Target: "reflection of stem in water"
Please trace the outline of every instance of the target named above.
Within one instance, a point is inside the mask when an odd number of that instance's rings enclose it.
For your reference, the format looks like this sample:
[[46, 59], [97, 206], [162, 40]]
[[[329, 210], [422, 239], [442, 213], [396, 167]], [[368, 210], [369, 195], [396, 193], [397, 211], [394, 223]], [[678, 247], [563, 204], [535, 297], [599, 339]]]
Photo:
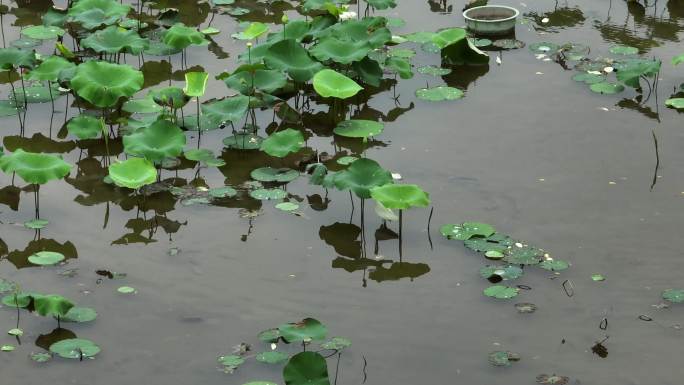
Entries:
[[428, 220], [427, 229], [428, 238], [430, 245], [432, 251], [433, 249], [433, 245], [431, 237], [430, 227], [432, 216], [433, 216], [434, 206], [433, 206], [430, 211]]
[[348, 222], [352, 223], [353, 221], [353, 216], [355, 208], [352, 194], [351, 189], [349, 193], [350, 197], [351, 207], [352, 208], [350, 216], [350, 221]]
[[106, 209], [104, 218], [103, 229], [106, 229], [108, 223], [110, 211], [109, 201], [107, 201], [106, 204]]
[[338, 377], [339, 367], [341, 355], [342, 353], [338, 351], [337, 358], [336, 368], [335, 375], [334, 385], [337, 385], [337, 381]]
[[653, 138], [656, 157], [656, 163], [653, 176], [652, 183], [650, 188], [652, 191], [657, 182], [657, 173], [659, 169], [660, 160], [659, 156], [659, 152], [658, 141], [655, 131], [655, 129], [652, 129], [652, 136]]
[[402, 235], [403, 231], [402, 232], [403, 222], [403, 210], [399, 210], [399, 250], [400, 262], [403, 262], [403, 247], [402, 243], [403, 239]]
[[35, 218], [38, 219], [40, 218], [39, 209], [40, 211], [39, 194], [39, 189], [40, 185], [38, 184], [34, 184], [34, 196], [35, 214]]

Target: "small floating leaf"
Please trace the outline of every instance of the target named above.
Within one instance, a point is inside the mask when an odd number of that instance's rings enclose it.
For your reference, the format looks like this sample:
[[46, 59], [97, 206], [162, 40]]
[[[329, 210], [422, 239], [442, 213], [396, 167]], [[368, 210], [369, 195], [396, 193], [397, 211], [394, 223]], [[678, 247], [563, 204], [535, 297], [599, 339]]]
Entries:
[[14, 329], [10, 329], [7, 333], [8, 335], [20, 337], [21, 336], [24, 334], [23, 330], [18, 328], [12, 328]]
[[39, 219], [33, 219], [35, 220], [28, 221], [24, 223], [24, 227], [28, 228], [29, 229], [41, 229], [45, 227], [49, 222], [47, 220]]
[[584, 83], [589, 85], [604, 82], [605, 78], [604, 76], [599, 74], [585, 73], [581, 73], [573, 76], [572, 80], [579, 82], [584, 82]]
[[609, 50], [610, 53], [618, 55], [635, 55], [639, 52], [638, 48], [630, 46], [620, 45], [613, 45]]
[[447, 86], [438, 86], [438, 87], [418, 89], [416, 92], [416, 95], [420, 100], [433, 101], [456, 100], [461, 98], [464, 96], [464, 92], [456, 88]]
[[489, 354], [489, 361], [492, 365], [497, 366], [502, 366], [506, 367], [510, 366], [512, 362], [520, 361], [519, 355], [515, 353], [507, 351], [494, 351]]
[[512, 264], [531, 265], [535, 265], [540, 263], [543, 252], [538, 249], [533, 247], [527, 246], [520, 247], [514, 246], [507, 250], [505, 254], [504, 261]]
[[250, 173], [251, 177], [256, 180], [263, 182], [275, 182], [286, 183], [294, 180], [300, 176], [299, 171], [287, 168], [281, 168], [263, 167], [254, 170]]
[[351, 341], [348, 339], [340, 337], [334, 337], [330, 340], [320, 345], [323, 349], [338, 350], [338, 351], [342, 350], [351, 346]]
[[564, 385], [568, 384], [569, 380], [569, 378], [565, 376], [559, 376], [555, 374], [550, 375], [546, 374], [541, 374], [536, 377], [536, 382], [539, 384], [547, 384]]
[[606, 278], [602, 275], [600, 274], [593, 274], [591, 277], [592, 280], [595, 281], [604, 281], [605, 279]]
[[525, 43], [519, 40], [513, 39], [500, 39], [493, 42], [492, 45], [499, 48], [506, 49], [519, 49], [524, 47]]
[[433, 76], [444, 76], [449, 74], [453, 71], [452, 70], [448, 68], [443, 68], [435, 66], [425, 66], [417, 68], [417, 71], [422, 74], [425, 74]]
[[282, 202], [275, 205], [276, 208], [283, 211], [288, 212], [297, 211], [295, 210], [299, 209], [299, 205], [295, 203], [291, 202]]
[[553, 271], [561, 271], [566, 269], [569, 268], [569, 263], [565, 261], [561, 260], [546, 259], [539, 266], [544, 269], [546, 270]]
[[271, 364], [277, 364], [286, 361], [289, 357], [289, 355], [283, 352], [277, 351], [266, 351], [268, 352], [263, 352], [256, 355], [256, 360], [260, 362]]
[[11, 352], [15, 350], [15, 347], [12, 345], [4, 345], [0, 346], [0, 351], [5, 352]]
[[517, 311], [522, 314], [528, 314], [533, 313], [537, 310], [537, 306], [535, 304], [531, 303], [518, 303], [514, 305]]
[[281, 189], [258, 189], [250, 191], [249, 195], [253, 198], [259, 200], [275, 200], [282, 199], [287, 197], [287, 192]]
[[101, 350], [96, 344], [91, 341], [86, 339], [75, 338], [73, 339], [68, 339], [60, 341], [51, 345], [49, 349], [52, 353], [56, 354], [64, 358], [74, 359], [89, 358], [93, 357], [98, 354]]
[[480, 269], [480, 274], [483, 278], [488, 279], [493, 276], [497, 276], [501, 278], [500, 280], [511, 280], [519, 278], [523, 275], [523, 270], [519, 267], [511, 265], [507, 265], [497, 266], [487, 265]]
[[509, 299], [517, 296], [519, 289], [512, 287], [505, 286], [499, 285], [495, 285], [489, 287], [483, 291], [486, 296], [499, 299]]
[[321, 340], [325, 339], [327, 332], [326, 326], [316, 319], [310, 318], [306, 318], [299, 322], [283, 324], [278, 328], [283, 339], [289, 343], [316, 340]]
[[34, 353], [30, 354], [30, 358], [35, 362], [39, 363], [43, 363], [48, 361], [52, 359], [52, 355], [49, 353], [41, 352], [39, 353]]
[[678, 109], [684, 109], [684, 98], [671, 98], [666, 100], [665, 104], [669, 107], [675, 108]]
[[265, 330], [257, 334], [257, 338], [262, 341], [272, 343], [277, 342], [280, 337], [280, 330], [276, 328]]
[[548, 42], [538, 42], [530, 45], [529, 48], [532, 52], [537, 53], [551, 54], [557, 52], [560, 48], [561, 47], [557, 44]]
[[440, 230], [442, 235], [448, 239], [467, 240], [474, 237], [488, 237], [494, 234], [495, 230], [491, 225], [475, 222], [465, 222], [459, 225], [455, 224], [451, 224], [443, 225]]
[[603, 94], [616, 94], [622, 92], [626, 88], [621, 84], [617, 83], [605, 82], [606, 81], [598, 83], [591, 84], [590, 88], [593, 92]]
[[117, 289], [117, 292], [124, 294], [132, 294], [137, 292], [135, 288], [128, 286], [122, 286]]
[[241, 356], [235, 355], [228, 355], [226, 356], [222, 356], [218, 357], [219, 364], [223, 365], [226, 372], [231, 373], [233, 372], [246, 361]]
[[41, 251], [28, 257], [28, 261], [35, 265], [45, 266], [54, 265], [64, 260], [65, 256], [61, 253], [48, 251]]
[[662, 298], [663, 298], [668, 301], [674, 303], [680, 303], [684, 302], [684, 289], [667, 289], [669, 290], [665, 290], [662, 294]]
[[76, 322], [80, 323], [94, 321], [97, 317], [97, 313], [94, 309], [86, 307], [72, 307], [66, 314], [61, 320], [67, 322]]

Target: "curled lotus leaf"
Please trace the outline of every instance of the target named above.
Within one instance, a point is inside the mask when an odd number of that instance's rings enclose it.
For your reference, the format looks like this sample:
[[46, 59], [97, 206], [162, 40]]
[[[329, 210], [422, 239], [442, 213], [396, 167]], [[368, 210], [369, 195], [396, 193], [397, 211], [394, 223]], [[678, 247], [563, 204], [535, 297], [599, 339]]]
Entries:
[[44, 184], [52, 180], [60, 179], [68, 175], [72, 167], [60, 157], [54, 155], [39, 153], [32, 153], [17, 149], [16, 151], [8, 155], [0, 157], [0, 169], [6, 173], [16, 172], [25, 182], [35, 184]]
[[70, 5], [67, 15], [69, 20], [79, 23], [86, 29], [93, 29], [103, 25], [111, 25], [122, 19], [132, 10], [131, 6], [124, 4], [120, 4], [120, 2], [115, 0], [77, 0]]
[[144, 80], [143, 73], [127, 65], [119, 64], [115, 64], [103, 61], [89, 61], [78, 66], [75, 74], [70, 82], [71, 86], [80, 97], [99, 107], [108, 107], [112, 106], [122, 97], [130, 97], [142, 88]]
[[209, 42], [205, 39], [205, 35], [196, 29], [187, 26], [181, 23], [176, 23], [163, 34], [163, 43], [175, 49], [184, 49], [192, 45], [207, 45]]
[[[455, 239], [464, 241], [476, 237], [486, 238], [494, 235], [495, 231], [494, 227], [485, 223], [473, 222], [465, 222], [460, 224], [451, 224], [443, 225], [440, 229], [441, 234], [448, 239]], [[487, 251], [489, 250], [477, 250], [475, 251]], [[497, 241], [492, 243], [498, 243]]]
[[249, 194], [252, 198], [259, 200], [278, 200], [287, 197], [287, 191], [280, 189], [265, 189], [261, 188], [261, 189], [252, 190]]
[[76, 65], [59, 56], [50, 56], [44, 60], [27, 75], [27, 79], [43, 81], [57, 81], [62, 73], [76, 68]]
[[317, 73], [313, 78], [313, 87], [318, 94], [324, 97], [333, 97], [341, 99], [346, 99], [355, 95], [363, 89], [358, 83], [346, 76], [336, 71], [329, 69], [323, 69]]
[[[386, 184], [381, 186], [371, 189], [371, 197], [382, 204], [385, 208], [402, 210], [414, 207], [426, 207], [430, 205], [430, 201], [429, 194], [416, 185], [412, 184]], [[358, 161], [351, 164], [355, 165]]]
[[298, 152], [303, 147], [304, 141], [304, 136], [300, 131], [289, 128], [272, 134], [261, 143], [260, 150], [272, 156], [282, 158], [291, 153]]
[[128, 154], [136, 156], [143, 156], [147, 159], [153, 162], [158, 163], [167, 158], [174, 158], [180, 155], [186, 143], [186, 137], [183, 131], [177, 126], [171, 122], [163, 119], [158, 120], [148, 127], [140, 129], [133, 133], [123, 137], [123, 141], [124, 151]]
[[84, 114], [82, 114], [71, 119], [67, 124], [67, 128], [69, 133], [81, 139], [92, 139], [96, 138], [102, 134], [105, 128], [104, 119]]
[[118, 186], [133, 189], [138, 189], [143, 186], [154, 183], [157, 177], [157, 172], [152, 162], [146, 159], [140, 158], [131, 158], [124, 161], [111, 164], [109, 167], [109, 175], [113, 182]]
[[42, 316], [63, 317], [67, 314], [70, 309], [74, 307], [74, 304], [64, 297], [59, 295], [52, 295], [42, 295], [33, 298], [33, 305], [36, 312], [37, 313]]
[[263, 59], [265, 63], [269, 68], [284, 71], [296, 82], [305, 82], [309, 80], [324, 67], [321, 64], [310, 57], [307, 51], [297, 42], [293, 39], [285, 39], [269, 46], [264, 54]]
[[344, 190], [351, 190], [357, 196], [362, 199], [367, 199], [371, 197], [371, 192], [373, 188], [385, 185], [389, 183], [393, 183], [391, 172], [382, 168], [376, 161], [366, 158], [361, 158], [351, 163], [348, 168], [335, 174], [333, 181], [337, 189]]

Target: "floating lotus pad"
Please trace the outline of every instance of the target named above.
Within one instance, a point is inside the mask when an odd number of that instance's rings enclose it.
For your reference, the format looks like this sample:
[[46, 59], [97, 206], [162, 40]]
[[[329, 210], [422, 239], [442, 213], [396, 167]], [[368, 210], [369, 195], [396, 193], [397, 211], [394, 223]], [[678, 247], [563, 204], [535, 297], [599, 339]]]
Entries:
[[[464, 241], [474, 237], [480, 237], [485, 238], [494, 235], [495, 231], [494, 227], [487, 224], [475, 222], [465, 222], [461, 224], [451, 224], [443, 225], [440, 229], [441, 234], [448, 239], [455, 239]], [[476, 250], [479, 251], [488, 251], [486, 250]]]
[[97, 313], [94, 309], [86, 307], [75, 307], [70, 308], [66, 314], [61, 318], [62, 321], [69, 322], [75, 322], [79, 323], [90, 322], [97, 318]]
[[512, 287], [505, 286], [499, 285], [495, 285], [489, 287], [483, 291], [484, 295], [489, 297], [499, 299], [508, 299], [516, 297], [518, 295], [519, 289]]
[[628, 46], [622, 45], [614, 45], [609, 49], [610, 53], [618, 55], [635, 55], [639, 53], [639, 49], [635, 47]]
[[[514, 241], [506, 235], [496, 233], [483, 239], [480, 235], [464, 241], [464, 245], [468, 248], [475, 251], [488, 253], [487, 252], [493, 251], [492, 252], [502, 253], [514, 244]], [[487, 258], [493, 258], [489, 255], [486, 255]], [[504, 258], [502, 254], [498, 259]]]
[[47, 154], [26, 152], [18, 148], [16, 151], [8, 155], [0, 157], [0, 169], [7, 173], [16, 172], [25, 182], [36, 184], [44, 184], [51, 180], [60, 179], [69, 174], [72, 166], [57, 156]]
[[493, 276], [497, 276], [501, 278], [501, 280], [513, 280], [518, 278], [523, 275], [523, 270], [519, 267], [511, 265], [494, 266], [488, 265], [480, 269], [480, 274], [483, 278], [488, 279]]
[[512, 264], [527, 265], [535, 265], [540, 263], [542, 259], [543, 253], [540, 249], [528, 246], [524, 246], [520, 247], [514, 245], [514, 246], [508, 249], [505, 253], [504, 261]]
[[416, 95], [420, 100], [433, 101], [456, 100], [461, 98], [464, 96], [464, 92], [459, 89], [453, 87], [445, 86], [437, 86], [439, 87], [417, 89]]
[[516, 362], [520, 360], [520, 356], [516, 353], [508, 351], [496, 351], [489, 354], [489, 361], [492, 365], [497, 366], [502, 366], [506, 367], [510, 366], [512, 362]]
[[530, 45], [529, 44], [529, 48], [532, 52], [540, 54], [552, 54], [557, 52], [561, 48], [558, 44], [547, 42], [538, 42]]
[[607, 95], [616, 94], [622, 92], [626, 88], [622, 84], [616, 83], [607, 82], [603, 82], [591, 84], [590, 88], [593, 92], [603, 94], [609, 94]]
[[562, 260], [546, 259], [540, 263], [539, 266], [540, 267], [546, 270], [553, 271], [559, 271], [566, 270], [570, 266], [568, 262]]
[[280, 335], [286, 342], [291, 343], [300, 342], [304, 341], [308, 342], [312, 340], [325, 340], [327, 333], [327, 327], [317, 320], [312, 318], [306, 318], [301, 321], [294, 323], [289, 323], [281, 325], [278, 328]]
[[45, 266], [54, 265], [62, 262], [66, 257], [62, 254], [57, 252], [47, 251], [40, 251], [28, 257], [29, 262], [35, 265]]
[[254, 179], [263, 182], [275, 182], [286, 183], [294, 180], [300, 176], [299, 171], [287, 168], [280, 168], [278, 169], [270, 167], [263, 167], [253, 170], [250, 175]]
[[520, 49], [524, 47], [525, 43], [519, 40], [513, 39], [499, 39], [490, 44], [496, 47], [509, 50], [512, 49]]
[[263, 189], [258, 189], [250, 191], [249, 195], [253, 198], [259, 200], [278, 200], [287, 197], [287, 192], [281, 189], [265, 189], [261, 188]]
[[378, 135], [383, 131], [384, 125], [381, 123], [375, 121], [354, 119], [340, 122], [333, 131], [337, 135], [345, 137], [366, 139], [369, 137]]
[[584, 82], [584, 83], [589, 85], [604, 82], [606, 77], [600, 74], [585, 73], [581, 73], [573, 76], [572, 80], [579, 82]]
[[667, 289], [669, 290], [665, 290], [662, 294], [662, 298], [670, 302], [675, 303], [683, 303], [684, 301], [684, 289]]
[[453, 71], [452, 70], [448, 68], [444, 68], [433, 66], [425, 66], [417, 68], [417, 71], [422, 74], [425, 74], [433, 76], [445, 76], [451, 73]]
[[256, 360], [260, 362], [271, 364], [277, 364], [288, 360], [289, 356], [288, 354], [283, 352], [277, 351], [266, 351], [268, 352], [263, 352], [256, 355]]
[[86, 339], [75, 338], [73, 339], [66, 339], [53, 344], [49, 348], [50, 352], [64, 358], [73, 359], [91, 358], [97, 355], [102, 350], [96, 344], [91, 341]]
[[281, 158], [287, 156], [288, 154], [298, 152], [303, 147], [304, 141], [304, 136], [300, 131], [289, 128], [272, 134], [261, 143], [260, 150], [272, 156]]
[[124, 52], [136, 55], [139, 54], [149, 47], [149, 40], [141, 37], [136, 31], [123, 29], [117, 26], [110, 26], [104, 29], [94, 32], [81, 41], [81, 45], [86, 48], [89, 48], [99, 53], [107, 53], [112, 54]]

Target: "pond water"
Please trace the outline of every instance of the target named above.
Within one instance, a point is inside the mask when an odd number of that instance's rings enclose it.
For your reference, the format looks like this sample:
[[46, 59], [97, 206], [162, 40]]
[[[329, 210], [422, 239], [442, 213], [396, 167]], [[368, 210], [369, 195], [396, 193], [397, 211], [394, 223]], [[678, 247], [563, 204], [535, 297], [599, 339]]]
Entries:
[[[0, 173], [0, 277], [17, 282], [24, 291], [60, 294], [99, 313], [95, 322], [57, 326], [53, 320], [21, 310], [21, 345], [11, 336], [0, 337], [0, 345], [16, 345], [14, 352], [0, 353], [0, 374], [6, 384], [39, 384], [48, 378], [59, 384], [241, 384], [258, 379], [282, 383], [281, 367], [249, 361], [231, 375], [219, 370], [216, 359], [244, 341], [257, 352], [269, 348], [256, 339], [257, 332], [310, 316], [326, 324], [332, 336], [347, 336], [353, 344], [339, 359], [338, 384], [409, 384], [413, 383], [528, 384], [542, 373], [568, 376], [571, 384], [680, 384], [684, 306], [662, 307], [661, 291], [683, 285], [679, 232], [684, 224], [684, 133], [679, 112], [664, 105], [684, 80], [684, 69], [671, 65], [671, 58], [683, 53], [684, 1], [628, 2], [618, 0], [498, 1], [522, 11], [515, 37], [528, 45], [522, 49], [499, 51], [487, 47], [489, 65], [452, 67], [453, 73], [440, 78], [418, 73], [416, 67], [440, 64], [439, 54], [422, 51], [420, 44], [406, 43], [400, 47], [415, 49], [414, 76], [408, 80], [386, 74], [387, 82], [351, 111], [352, 117], [382, 121], [386, 127], [364, 147], [360, 141], [332, 136], [336, 116], [316, 97], [303, 107], [302, 125], [295, 126], [307, 135], [306, 149], [281, 159], [260, 152], [227, 149], [221, 141], [231, 134], [231, 126], [201, 133], [201, 147], [220, 155], [226, 166], [199, 168], [185, 160], [177, 170], [162, 170], [161, 179], [179, 186], [238, 186], [249, 180], [252, 169], [265, 166], [303, 168], [318, 156], [365, 156], [429, 192], [432, 204], [403, 212], [401, 256], [394, 221], [387, 232], [367, 199], [362, 222], [360, 200], [347, 192], [311, 185], [304, 175], [286, 185], [291, 200], [300, 204], [298, 216], [275, 208], [276, 201], [258, 201], [242, 193], [235, 198], [192, 204], [164, 191], [142, 197], [102, 182], [107, 171], [103, 140], [79, 141], [67, 131], [64, 121], [80, 114], [72, 96], [57, 98], [54, 114], [50, 103], [29, 104], [22, 137], [17, 116], [2, 117], [4, 155], [16, 149], [60, 154], [74, 167], [66, 178], [40, 186], [40, 217], [50, 221], [40, 232], [22, 226], [34, 217], [34, 191], [21, 178]], [[232, 38], [244, 22], [277, 23], [272, 29], [279, 32], [282, 14], [297, 21], [296, 1], [236, 1], [233, 7], [249, 8], [247, 15], [231, 16], [202, 1], [144, 1], [144, 13], [156, 15], [166, 7], [178, 8], [180, 21], [190, 26], [219, 28], [210, 45], [188, 47], [185, 59], [190, 70], [211, 74], [203, 101], [234, 94], [215, 75], [235, 69], [246, 42]], [[530, 288], [511, 300], [495, 300], [481, 294], [490, 285], [478, 272], [490, 260], [439, 234], [440, 225], [468, 221], [490, 223], [499, 231], [543, 248], [572, 266], [559, 274], [533, 268], [512, 284]], [[602, 95], [571, 79], [577, 73], [563, 61], [534, 53], [528, 47], [536, 42], [577, 43], [591, 47], [590, 58], [611, 56], [609, 49], [617, 44], [639, 48], [641, 57], [663, 60], [656, 87], [629, 88], [616, 95]], [[374, 15], [405, 19], [405, 25], [391, 28], [394, 35], [464, 26], [461, 1], [406, 1]], [[169, 57], [127, 55], [125, 62], [143, 71], [146, 89], [185, 85], [180, 53]], [[50, 0], [9, 2], [1, 20], [7, 46], [54, 5]], [[103, 351], [93, 360], [54, 359], [46, 364], [33, 363], [27, 356], [73, 335], [95, 341]], [[439, 102], [419, 101], [414, 91], [427, 86], [449, 85], [465, 92], [463, 99]], [[68, 262], [44, 269], [30, 264], [26, 257], [40, 250], [60, 251]], [[499, 350], [517, 352], [522, 359], [508, 368], [492, 367], [487, 354]], [[281, 124], [270, 108], [253, 115], [263, 137]], [[0, 328], [15, 328], [17, 312], [6, 306], [0, 310]], [[111, 161], [125, 159], [120, 139], [110, 140]], [[519, 314], [513, 304], [531, 302], [538, 306], [534, 314]], [[53, 53], [53, 39], [34, 48], [45, 56]], [[187, 149], [199, 146], [197, 132], [187, 131]], [[127, 274], [115, 280], [95, 273], [100, 270]], [[133, 296], [116, 292], [121, 285], [137, 289]], [[8, 99], [12, 88], [3, 80], [2, 99]], [[184, 108], [187, 115], [196, 113], [193, 101]], [[608, 353], [591, 351], [601, 341]], [[72, 38], [64, 36], [64, 44], [73, 50]], [[593, 274], [603, 274], [605, 281], [592, 281]], [[336, 362], [330, 359], [329, 370], [334, 375]]]

